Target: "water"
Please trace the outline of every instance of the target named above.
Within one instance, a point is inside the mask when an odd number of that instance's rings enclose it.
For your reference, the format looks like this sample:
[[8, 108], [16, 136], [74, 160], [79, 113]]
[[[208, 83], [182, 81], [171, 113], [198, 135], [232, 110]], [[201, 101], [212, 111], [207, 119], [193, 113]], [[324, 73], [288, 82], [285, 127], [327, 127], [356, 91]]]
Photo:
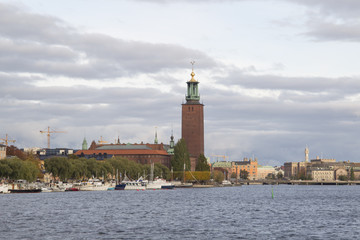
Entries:
[[[278, 185], [280, 186], [251, 186], [198, 189], [184, 189], [149, 191], [66, 192], [27, 194], [6, 194], [0, 195], [0, 239], [6, 239], [358, 239], [360, 232], [359, 220], [360, 212], [359, 204], [360, 196], [360, 186], [300, 186]], [[274, 191], [274, 199], [272, 199], [272, 187]]]

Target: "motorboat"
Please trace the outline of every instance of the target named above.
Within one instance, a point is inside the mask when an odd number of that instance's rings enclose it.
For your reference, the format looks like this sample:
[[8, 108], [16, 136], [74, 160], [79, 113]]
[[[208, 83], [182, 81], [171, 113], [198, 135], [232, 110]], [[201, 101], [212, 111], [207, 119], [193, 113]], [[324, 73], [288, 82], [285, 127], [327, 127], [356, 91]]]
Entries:
[[154, 190], [165, 189], [174, 189], [175, 185], [171, 183], [166, 181], [165, 179], [159, 178], [155, 178], [155, 180], [154, 181], [150, 181], [146, 183], [146, 189]]
[[86, 182], [80, 185], [79, 190], [82, 191], [104, 191], [108, 190], [109, 186], [110, 185], [103, 184], [100, 180], [95, 178], [96, 179], [89, 179], [88, 182]]
[[126, 176], [125, 178], [121, 183], [116, 185], [115, 188], [115, 190], [145, 190], [146, 188], [146, 184], [144, 182], [142, 177], [141, 176], [138, 180], [134, 181], [129, 180]]

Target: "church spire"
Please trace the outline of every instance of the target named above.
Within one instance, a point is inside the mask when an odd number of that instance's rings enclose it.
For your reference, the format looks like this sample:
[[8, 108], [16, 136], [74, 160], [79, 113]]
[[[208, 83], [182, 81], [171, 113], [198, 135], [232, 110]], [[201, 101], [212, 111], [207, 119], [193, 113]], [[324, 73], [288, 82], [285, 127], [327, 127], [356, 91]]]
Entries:
[[157, 127], [155, 127], [155, 135], [154, 144], [158, 144], [157, 131]]
[[85, 136], [82, 144], [82, 150], [88, 150], [88, 147], [87, 142]]

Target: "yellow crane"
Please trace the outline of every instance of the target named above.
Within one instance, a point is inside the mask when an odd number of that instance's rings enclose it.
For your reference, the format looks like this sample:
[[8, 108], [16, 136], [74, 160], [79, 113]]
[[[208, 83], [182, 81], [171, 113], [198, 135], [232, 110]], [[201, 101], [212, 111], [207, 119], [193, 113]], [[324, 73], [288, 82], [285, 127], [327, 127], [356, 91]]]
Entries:
[[230, 158], [229, 157], [224, 155], [212, 155], [210, 156], [215, 157], [220, 158], [218, 157], [223, 158], [224, 161], [228, 161], [226, 159]]
[[98, 143], [101, 144], [108, 143], [108, 141], [104, 141], [102, 136], [100, 136], [100, 140], [98, 140]]
[[66, 131], [59, 131], [51, 130], [50, 132], [50, 126], [49, 128], [48, 126], [47, 131], [40, 131], [40, 133], [47, 133], [47, 144], [49, 150], [50, 148], [50, 134], [53, 133], [66, 133]]
[[8, 138], [8, 134], [6, 134], [6, 138], [1, 138], [0, 140], [1, 140], [5, 141], [2, 143], [5, 143], [6, 147], [8, 147], [8, 142], [16, 143], [15, 142], [17, 141], [15, 140], [9, 140]]

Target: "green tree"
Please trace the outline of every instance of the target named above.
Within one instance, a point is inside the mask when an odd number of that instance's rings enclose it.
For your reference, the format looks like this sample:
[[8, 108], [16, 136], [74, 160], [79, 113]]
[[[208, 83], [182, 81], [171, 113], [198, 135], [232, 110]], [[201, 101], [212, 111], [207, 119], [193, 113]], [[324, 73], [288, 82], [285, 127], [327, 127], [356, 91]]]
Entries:
[[180, 139], [176, 144], [174, 148], [174, 155], [171, 160], [171, 166], [172, 166], [174, 171], [183, 171], [184, 167], [184, 162], [186, 165], [186, 169], [190, 169], [190, 158], [189, 153], [187, 148], [186, 143], [184, 139]]
[[61, 181], [66, 181], [66, 179], [71, 178], [73, 169], [71, 164], [70, 159], [63, 157], [54, 157], [45, 160], [45, 168], [47, 172], [52, 173], [54, 177], [59, 177]]
[[249, 172], [244, 169], [240, 170], [240, 178], [243, 179], [247, 180], [249, 175]]
[[22, 160], [17, 157], [15, 157], [10, 159], [2, 160], [0, 164], [0, 176], [12, 180], [24, 179], [30, 182], [31, 182], [35, 181], [38, 175], [39, 171], [38, 167], [34, 162], [30, 161]]
[[236, 178], [237, 177], [235, 172], [232, 172], [231, 174], [231, 178]]
[[353, 181], [355, 180], [355, 176], [353, 168], [351, 168], [350, 173], [350, 180]]
[[280, 170], [277, 174], [277, 179], [283, 179], [283, 177], [284, 177], [282, 172]]
[[341, 175], [337, 178], [341, 181], [347, 181], [348, 179], [348, 177], [344, 175]]
[[221, 184], [224, 179], [224, 175], [222, 171], [215, 170], [217, 171], [214, 171], [212, 175], [213, 175], [212, 177], [214, 180], [216, 182], [220, 184]]
[[195, 170], [198, 171], [210, 171], [210, 167], [205, 156], [202, 154], [200, 154], [198, 158], [198, 159]]

